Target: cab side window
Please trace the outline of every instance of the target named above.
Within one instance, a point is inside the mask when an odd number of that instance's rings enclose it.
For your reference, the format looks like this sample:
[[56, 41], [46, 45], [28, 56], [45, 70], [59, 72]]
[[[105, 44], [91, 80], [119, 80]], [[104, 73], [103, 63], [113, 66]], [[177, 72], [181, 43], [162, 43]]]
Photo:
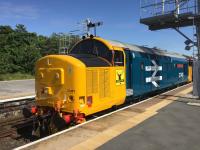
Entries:
[[124, 66], [124, 55], [122, 51], [114, 51], [114, 66]]

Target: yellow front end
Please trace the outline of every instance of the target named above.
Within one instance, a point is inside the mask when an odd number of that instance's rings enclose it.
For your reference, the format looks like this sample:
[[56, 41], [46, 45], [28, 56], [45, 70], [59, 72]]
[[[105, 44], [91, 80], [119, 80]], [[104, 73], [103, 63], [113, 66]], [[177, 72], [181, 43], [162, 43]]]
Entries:
[[[126, 95], [125, 91], [125, 71], [124, 67], [86, 67], [82, 62], [77, 59], [70, 56], [64, 55], [51, 55], [43, 58], [38, 61], [36, 65], [36, 78], [35, 82], [36, 88], [36, 102], [38, 106], [43, 107], [48, 107], [53, 108], [61, 112], [72, 113], [76, 112], [84, 114], [86, 116], [124, 103]], [[119, 78], [119, 73], [120, 75], [120, 81]]]
[[85, 66], [82, 62], [77, 59], [70, 56], [64, 55], [51, 55], [44, 57], [37, 62], [36, 67], [36, 78], [35, 82], [36, 92], [36, 102], [38, 106], [43, 107], [41, 106], [53, 108], [57, 110], [66, 112], [73, 113], [74, 111], [79, 105], [77, 100], [78, 100], [80, 96], [85, 96], [86, 94], [85, 88], [86, 86], [86, 80], [85, 82], [86, 75]]

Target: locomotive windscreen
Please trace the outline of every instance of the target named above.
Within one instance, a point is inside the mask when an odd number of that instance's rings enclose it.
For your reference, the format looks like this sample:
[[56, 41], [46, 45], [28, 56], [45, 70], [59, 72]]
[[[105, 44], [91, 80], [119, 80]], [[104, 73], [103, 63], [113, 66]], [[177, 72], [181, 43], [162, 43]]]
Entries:
[[94, 39], [88, 39], [81, 41], [81, 42], [74, 46], [70, 52], [70, 54], [83, 54], [92, 55], [98, 57], [104, 58], [105, 59], [109, 62], [111, 63], [112, 61], [112, 51], [108, 49], [108, 47], [104, 44], [101, 42]]
[[88, 67], [108, 67], [112, 65], [107, 61], [105, 61], [105, 60], [90, 54], [68, 54], [71, 56], [76, 58], [80, 60]]

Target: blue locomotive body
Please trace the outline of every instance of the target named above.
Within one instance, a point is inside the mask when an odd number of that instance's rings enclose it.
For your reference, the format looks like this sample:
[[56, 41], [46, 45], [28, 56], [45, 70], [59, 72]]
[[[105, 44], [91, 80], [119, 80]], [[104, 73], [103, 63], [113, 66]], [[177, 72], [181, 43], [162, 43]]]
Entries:
[[137, 96], [146, 94], [147, 93], [162, 89], [188, 81], [188, 64], [187, 60], [183, 57], [169, 56], [155, 54], [145, 53], [140, 52], [132, 50], [127, 50], [125, 51], [126, 55], [126, 88], [133, 91], [133, 96]]
[[157, 48], [151, 48], [124, 43], [117, 41], [108, 41], [113, 45], [123, 47], [124, 51], [125, 51], [126, 69], [126, 82], [127, 96], [139, 96], [144, 95], [151, 92], [157, 91], [180, 84], [186, 82], [188, 82], [188, 62], [186, 58], [186, 57], [181, 54], [164, 50], [161, 50]]

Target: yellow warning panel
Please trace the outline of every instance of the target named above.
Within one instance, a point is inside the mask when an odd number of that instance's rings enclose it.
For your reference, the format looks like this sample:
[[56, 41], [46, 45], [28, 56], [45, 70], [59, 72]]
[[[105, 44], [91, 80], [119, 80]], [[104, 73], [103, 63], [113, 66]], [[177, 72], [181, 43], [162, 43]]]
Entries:
[[116, 85], [120, 85], [125, 84], [125, 74], [124, 70], [116, 70]]

